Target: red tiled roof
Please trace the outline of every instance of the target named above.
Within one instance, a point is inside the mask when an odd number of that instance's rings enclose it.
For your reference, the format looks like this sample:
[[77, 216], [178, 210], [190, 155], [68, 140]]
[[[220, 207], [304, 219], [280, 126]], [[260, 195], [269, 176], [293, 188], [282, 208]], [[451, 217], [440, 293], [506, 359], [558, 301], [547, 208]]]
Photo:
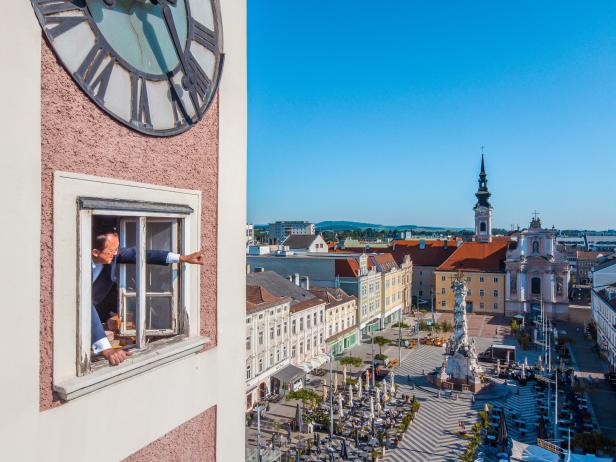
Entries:
[[346, 292], [339, 288], [328, 288], [315, 287], [309, 290], [309, 292], [327, 303], [326, 308], [336, 306], [357, 298], [353, 295], [348, 295]]
[[360, 273], [360, 266], [358, 261], [355, 258], [350, 257], [342, 259], [336, 259], [335, 266], [336, 275], [342, 277], [359, 277]]
[[414, 240], [410, 241], [404, 240], [396, 240], [394, 243], [394, 248], [392, 253], [398, 264], [401, 264], [404, 260], [404, 256], [409, 255], [412, 261], [414, 266], [437, 267], [445, 262], [457, 249], [457, 242], [454, 240], [448, 240], [445, 246], [445, 241], [439, 240], [431, 240], [425, 241], [425, 248], [421, 249], [419, 240]]
[[507, 250], [509, 245], [509, 241], [504, 239], [498, 239], [490, 243], [464, 242], [450, 257], [436, 269], [440, 271], [459, 271], [476, 272], [500, 272], [505, 270], [505, 263]]
[[289, 298], [285, 297], [279, 297], [272, 294], [263, 287], [254, 285], [246, 285], [246, 306], [247, 312], [251, 312], [260, 309], [283, 303]]
[[378, 271], [388, 271], [392, 269], [397, 269], [398, 267], [394, 258], [390, 253], [380, 253], [382, 254], [370, 255], [368, 259], [368, 267], [371, 268], [377, 266]]

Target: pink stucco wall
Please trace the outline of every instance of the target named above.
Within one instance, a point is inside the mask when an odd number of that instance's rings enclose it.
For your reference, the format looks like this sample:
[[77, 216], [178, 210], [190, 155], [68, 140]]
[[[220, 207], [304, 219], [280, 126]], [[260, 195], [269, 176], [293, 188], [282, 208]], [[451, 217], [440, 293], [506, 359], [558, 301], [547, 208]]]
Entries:
[[154, 460], [158, 462], [206, 462], [215, 461], [216, 410], [215, 406], [176, 428], [152, 443], [125, 459], [124, 462], [149, 462]]
[[53, 350], [53, 172], [57, 170], [110, 177], [202, 191], [201, 242], [206, 254], [206, 264], [201, 271], [201, 334], [209, 336], [216, 345], [216, 270], [218, 147], [218, 103], [217, 98], [202, 121], [186, 133], [170, 138], [153, 138], [133, 131], [106, 115], [82, 92], [57, 60], [47, 44], [43, 40], [41, 61], [41, 153], [42, 171], [40, 256], [41, 260], [40, 317], [40, 409], [45, 410], [58, 403], [52, 392]]

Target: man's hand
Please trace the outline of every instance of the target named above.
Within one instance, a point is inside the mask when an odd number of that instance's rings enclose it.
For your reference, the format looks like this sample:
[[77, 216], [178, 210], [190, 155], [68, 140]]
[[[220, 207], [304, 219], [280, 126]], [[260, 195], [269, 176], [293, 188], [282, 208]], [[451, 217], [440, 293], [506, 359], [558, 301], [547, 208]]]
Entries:
[[131, 352], [120, 349], [116, 349], [111, 348], [101, 351], [101, 355], [107, 359], [110, 365], [114, 366], [119, 364], [125, 361], [129, 355], [131, 357]]
[[205, 261], [203, 255], [203, 251], [199, 251], [185, 256], [180, 256], [180, 262], [191, 264], [194, 264], [203, 265]]

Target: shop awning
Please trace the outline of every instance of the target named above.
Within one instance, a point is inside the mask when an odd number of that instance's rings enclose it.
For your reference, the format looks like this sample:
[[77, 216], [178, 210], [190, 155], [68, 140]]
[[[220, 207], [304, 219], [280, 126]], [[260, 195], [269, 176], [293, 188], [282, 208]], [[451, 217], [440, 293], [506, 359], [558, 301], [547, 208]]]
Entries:
[[296, 380], [305, 376], [305, 372], [301, 369], [293, 365], [289, 365], [272, 375], [272, 378], [279, 380], [283, 384], [287, 384], [295, 382]]

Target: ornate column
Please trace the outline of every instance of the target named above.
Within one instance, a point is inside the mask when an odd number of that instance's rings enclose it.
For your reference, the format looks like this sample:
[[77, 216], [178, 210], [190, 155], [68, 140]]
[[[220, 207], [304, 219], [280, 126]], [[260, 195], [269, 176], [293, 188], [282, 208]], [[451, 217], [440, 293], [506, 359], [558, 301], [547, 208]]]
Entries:
[[568, 300], [569, 279], [569, 272], [564, 272], [562, 273], [563, 281], [563, 300]]
[[511, 298], [511, 279], [512, 275], [510, 270], [507, 270], [505, 281], [505, 300], [510, 300]]

